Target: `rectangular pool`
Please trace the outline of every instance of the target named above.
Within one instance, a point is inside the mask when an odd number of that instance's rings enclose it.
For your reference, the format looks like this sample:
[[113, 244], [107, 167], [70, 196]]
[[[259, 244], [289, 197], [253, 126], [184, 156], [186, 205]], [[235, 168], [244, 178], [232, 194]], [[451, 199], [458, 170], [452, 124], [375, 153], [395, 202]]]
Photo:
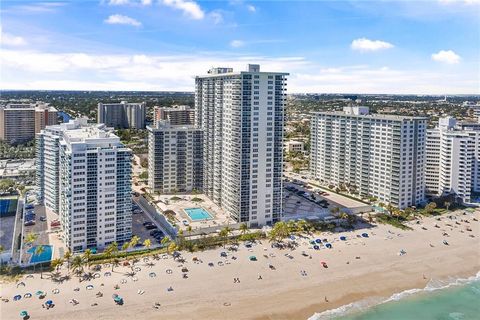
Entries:
[[198, 221], [211, 219], [213, 218], [205, 209], [201, 208], [188, 208], [183, 210], [185, 210], [185, 211], [192, 221]]

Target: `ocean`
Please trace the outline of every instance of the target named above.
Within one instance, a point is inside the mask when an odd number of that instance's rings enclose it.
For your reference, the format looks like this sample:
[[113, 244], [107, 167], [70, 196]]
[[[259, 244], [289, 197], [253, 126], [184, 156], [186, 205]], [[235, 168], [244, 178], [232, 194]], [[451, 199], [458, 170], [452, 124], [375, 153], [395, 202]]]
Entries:
[[480, 319], [480, 272], [475, 276], [465, 279], [452, 279], [449, 281], [430, 281], [428, 285], [423, 289], [415, 289], [409, 290], [396, 294], [384, 301], [365, 300], [361, 301], [313, 315], [309, 320], [323, 320], [327, 319], [344, 320], [408, 320], [412, 319], [431, 320], [467, 320]]

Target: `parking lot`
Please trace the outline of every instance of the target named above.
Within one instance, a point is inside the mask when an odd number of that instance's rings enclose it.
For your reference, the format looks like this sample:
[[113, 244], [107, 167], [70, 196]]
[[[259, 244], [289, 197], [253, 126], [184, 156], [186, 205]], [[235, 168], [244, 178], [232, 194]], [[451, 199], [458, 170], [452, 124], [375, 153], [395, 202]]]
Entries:
[[[145, 239], [150, 239], [152, 246], [160, 243], [160, 240], [158, 240], [150, 234], [155, 230], [161, 231], [164, 235], [166, 233], [149, 217], [147, 213], [143, 211], [139, 206], [137, 211], [132, 212], [132, 235], [136, 235], [136, 236], [140, 237], [142, 244]], [[153, 228], [149, 230], [143, 223], [149, 223], [154, 225], [158, 228], [154, 229]], [[162, 239], [159, 235], [158, 239]], [[134, 202], [134, 209], [136, 204]], [[135, 213], [133, 212], [140, 212], [141, 213]]]

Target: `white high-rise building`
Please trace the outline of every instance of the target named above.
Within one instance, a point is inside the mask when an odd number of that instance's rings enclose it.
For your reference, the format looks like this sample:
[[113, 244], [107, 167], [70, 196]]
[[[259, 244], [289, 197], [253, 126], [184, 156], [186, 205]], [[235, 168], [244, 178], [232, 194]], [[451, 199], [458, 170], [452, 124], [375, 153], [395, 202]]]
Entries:
[[128, 103], [124, 100], [119, 103], [110, 103], [106, 104], [102, 103], [98, 103], [97, 114], [97, 122], [106, 124], [108, 127], [121, 128], [145, 129], [146, 111], [146, 103]]
[[202, 142], [202, 130], [191, 125], [171, 125], [169, 121], [165, 120], [157, 120], [156, 126], [151, 127], [147, 125], [148, 135], [148, 176], [149, 186], [153, 192], [167, 193], [199, 191], [202, 190], [203, 175]]
[[427, 194], [437, 197], [451, 195], [458, 202], [471, 202], [471, 193], [480, 190], [479, 186], [479, 159], [480, 131], [464, 129], [456, 125], [456, 119], [447, 117], [439, 119], [439, 124], [436, 128], [427, 130], [426, 157], [426, 190]]
[[67, 247], [74, 252], [80, 252], [88, 248], [96, 248], [101, 249], [113, 242], [121, 243], [131, 239], [131, 150], [124, 147], [117, 136], [106, 130], [105, 125], [88, 125], [86, 119], [77, 119], [65, 124], [46, 128], [38, 137], [38, 147], [39, 161], [37, 177], [41, 195], [46, 206], [58, 214], [60, 219], [64, 235], [64, 241]]
[[282, 150], [286, 93], [286, 73], [268, 72], [260, 72], [260, 65], [249, 65], [247, 71], [235, 72], [230, 68], [215, 68], [210, 70], [206, 76], [196, 76], [195, 108], [196, 106], [195, 122], [203, 131], [203, 187], [205, 194], [224, 209], [235, 221], [247, 223], [251, 226], [269, 225], [280, 220], [282, 209], [282, 177], [283, 155]]
[[418, 205], [424, 201], [425, 187], [424, 173], [425, 167], [425, 139], [427, 118], [374, 114], [369, 114], [368, 107], [346, 107], [343, 112], [317, 112], [313, 114], [311, 124], [311, 161], [310, 168], [312, 175], [322, 183], [335, 186], [348, 186], [352, 189], [356, 189], [359, 194], [364, 197], [372, 196], [383, 202], [389, 203], [400, 208]]

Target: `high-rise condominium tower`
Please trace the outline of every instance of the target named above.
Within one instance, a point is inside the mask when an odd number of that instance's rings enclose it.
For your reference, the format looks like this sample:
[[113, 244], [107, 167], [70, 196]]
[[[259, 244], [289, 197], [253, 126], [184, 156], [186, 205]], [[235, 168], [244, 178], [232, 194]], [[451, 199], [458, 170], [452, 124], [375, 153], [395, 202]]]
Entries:
[[99, 103], [97, 110], [97, 123], [103, 123], [110, 127], [123, 129], [127, 128], [140, 129], [145, 129], [146, 109], [146, 103], [128, 103], [124, 101], [118, 103], [111, 103], [107, 104]]
[[105, 125], [88, 125], [86, 119], [78, 119], [62, 125], [46, 128], [38, 137], [38, 181], [41, 195], [46, 206], [58, 214], [64, 234], [64, 241], [67, 247], [74, 252], [79, 252], [89, 248], [102, 248], [115, 241], [120, 243], [130, 240], [131, 234], [131, 150], [124, 147], [117, 136], [105, 130]]
[[153, 192], [169, 193], [178, 192], [189, 192], [193, 190], [201, 190], [203, 180], [202, 151], [202, 130], [191, 125], [172, 125], [166, 120], [158, 120], [155, 126], [147, 126], [148, 134], [148, 176], [149, 186]]
[[311, 125], [311, 174], [323, 183], [338, 186], [348, 186], [352, 189], [356, 189], [361, 196], [372, 196], [383, 202], [389, 203], [400, 208], [416, 205], [424, 201], [425, 187], [424, 171], [425, 167], [425, 146], [426, 124], [428, 118], [370, 114], [367, 107], [346, 107], [343, 112], [319, 112], [313, 114]]
[[282, 210], [282, 173], [283, 157], [282, 150], [287, 73], [260, 72], [260, 65], [249, 65], [247, 71], [235, 72], [230, 68], [215, 68], [210, 70], [206, 76], [196, 76], [195, 106], [196, 110], [195, 122], [203, 131], [203, 188], [206, 195], [219, 205], [234, 219], [239, 222], [246, 222], [251, 226], [267, 225], [279, 221]]
[[0, 106], [0, 139], [12, 144], [23, 143], [35, 138], [35, 134], [38, 133], [48, 125], [53, 125], [58, 123], [57, 110], [45, 103], [38, 102], [40, 103], [24, 104], [9, 104], [5, 106]]
[[427, 130], [426, 149], [426, 190], [428, 194], [435, 196], [445, 196], [450, 195], [455, 202], [471, 202], [471, 193], [480, 191], [479, 181], [480, 165], [480, 156], [479, 152], [480, 144], [480, 131], [470, 129], [457, 126], [456, 119], [447, 117], [439, 119], [439, 123], [436, 128]]

